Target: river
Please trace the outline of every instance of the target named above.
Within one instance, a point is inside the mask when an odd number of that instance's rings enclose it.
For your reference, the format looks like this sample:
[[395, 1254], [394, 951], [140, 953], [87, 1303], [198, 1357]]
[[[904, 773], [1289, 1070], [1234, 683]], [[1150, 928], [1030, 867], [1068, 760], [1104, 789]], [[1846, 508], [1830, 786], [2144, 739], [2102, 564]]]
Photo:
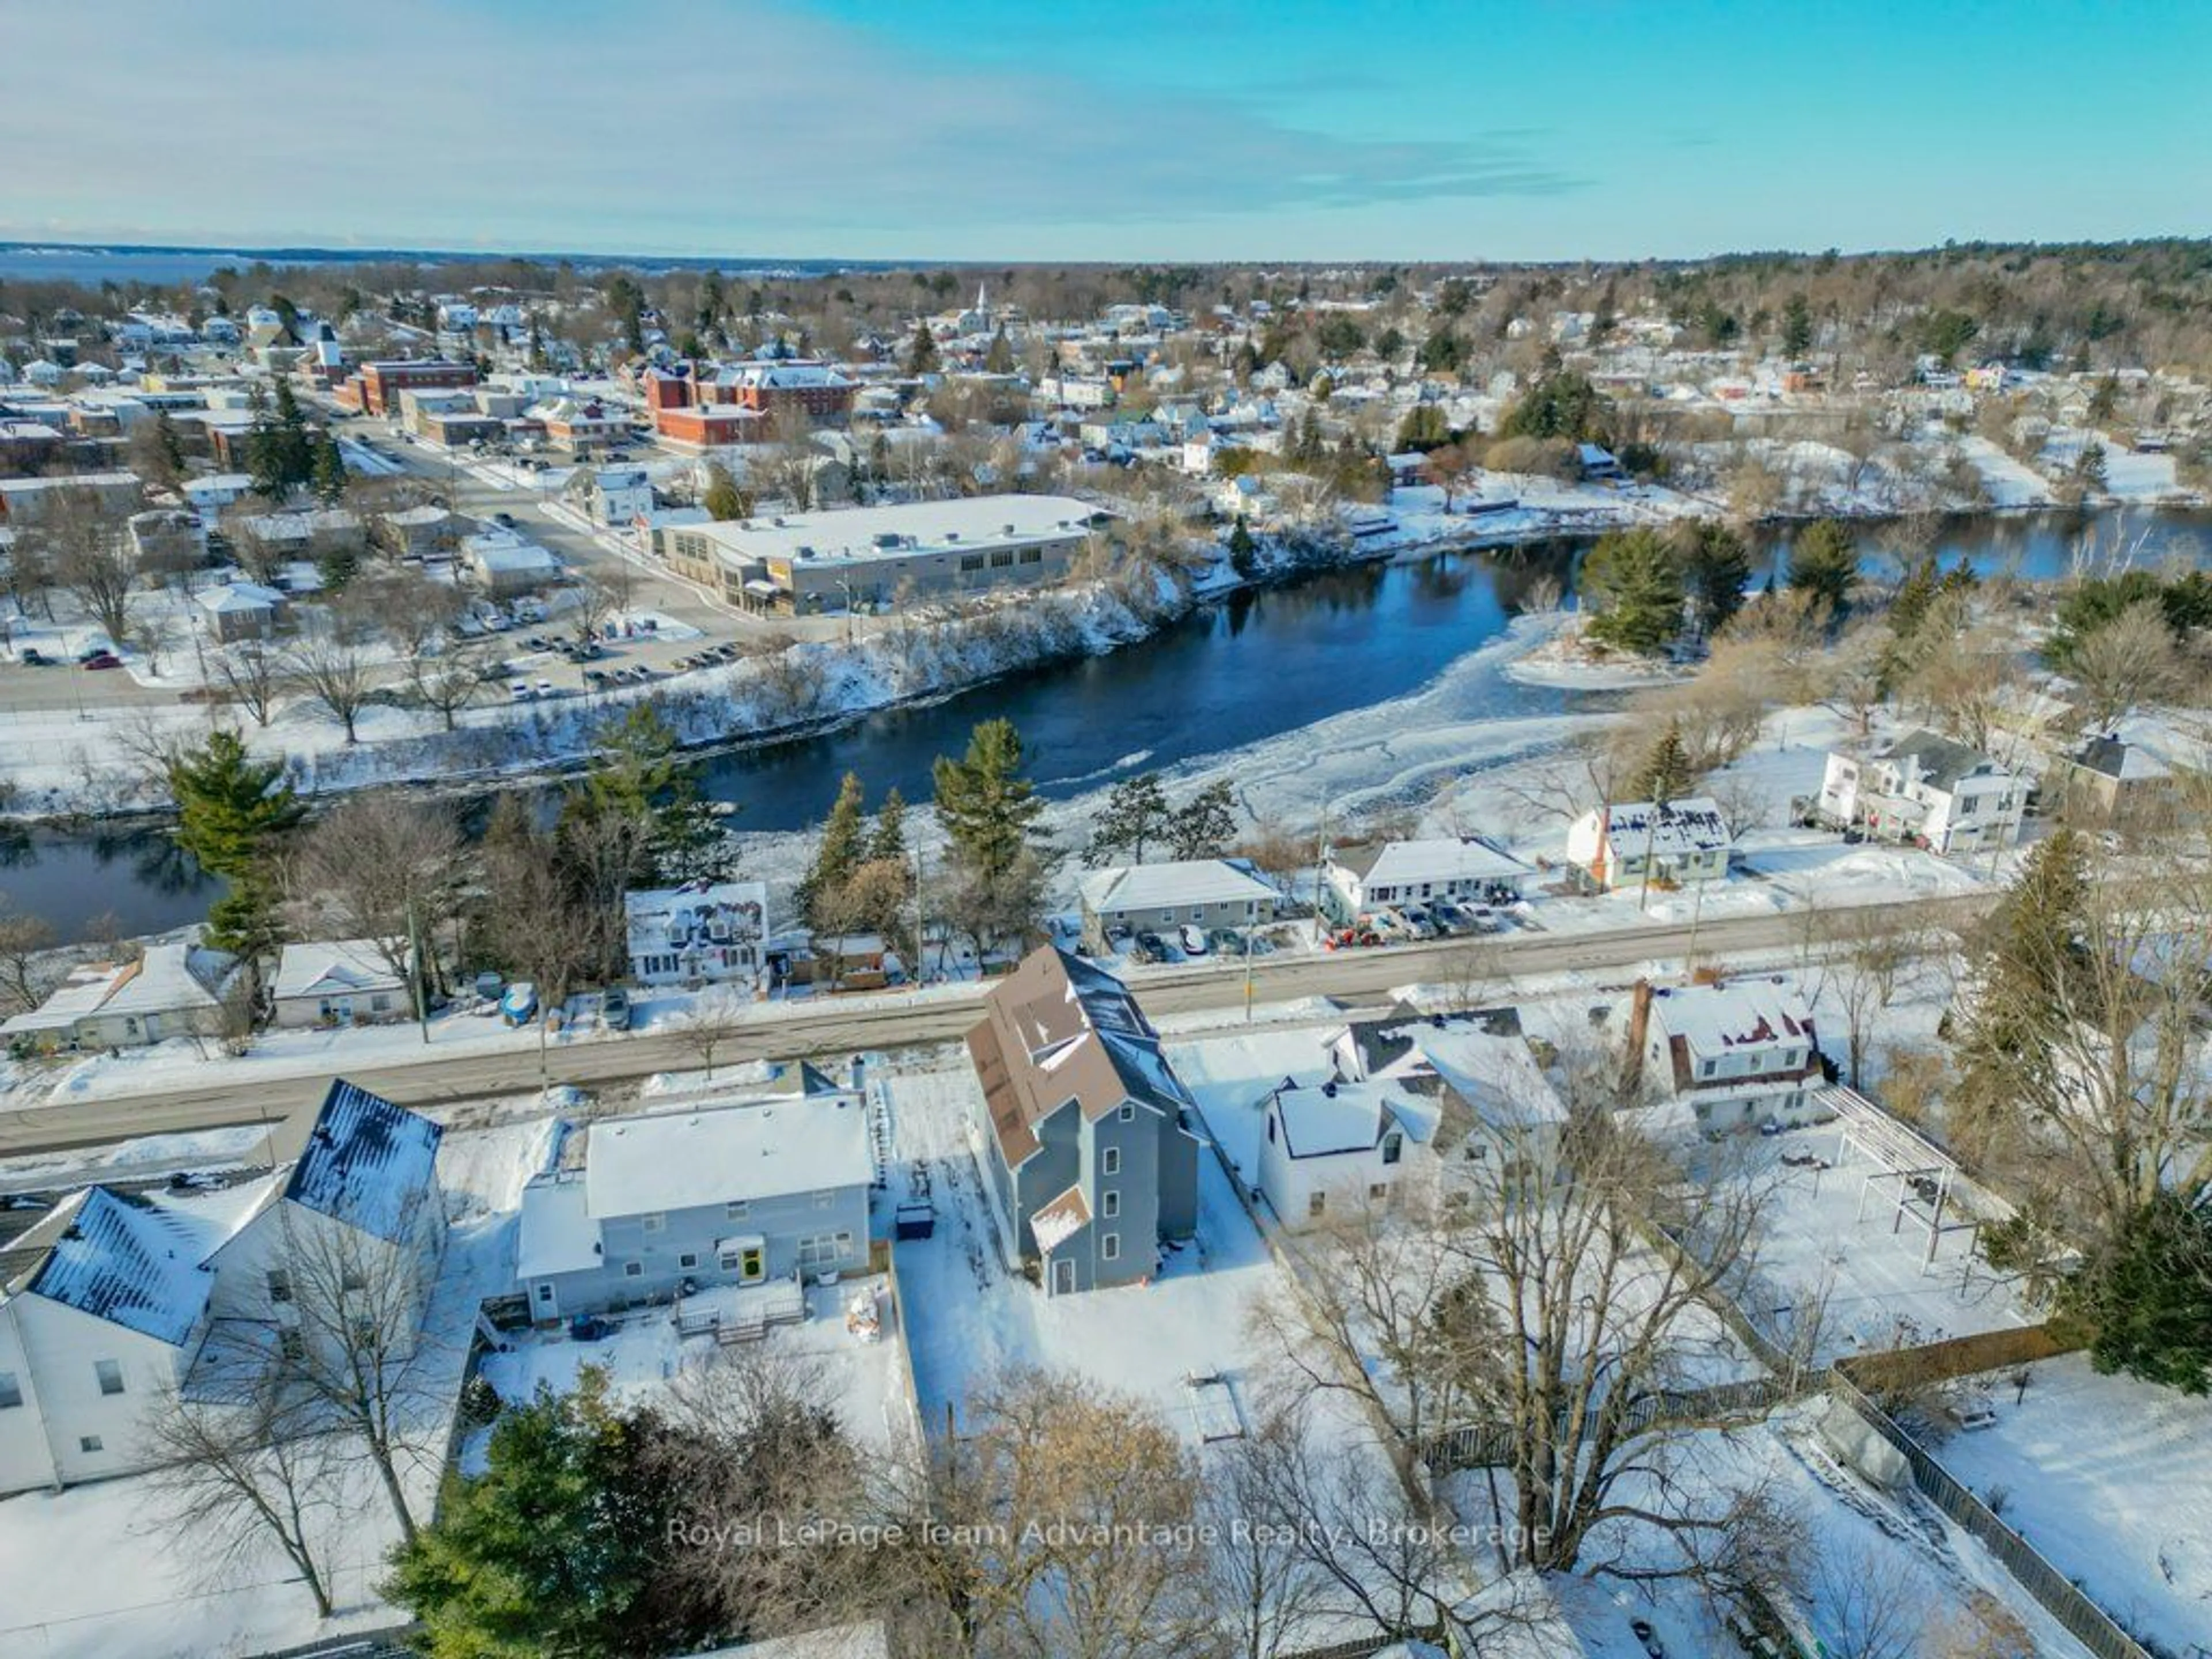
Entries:
[[[1066, 799], [1136, 772], [1246, 748], [1338, 714], [1407, 696], [1499, 636], [1533, 580], [1568, 581], [1575, 555], [1558, 546], [1493, 556], [1459, 553], [1324, 573], [1206, 606], [1136, 645], [1008, 677], [930, 705], [884, 711], [831, 734], [710, 757], [702, 769], [708, 793], [739, 808], [737, 826], [746, 830], [794, 830], [820, 819], [847, 770], [860, 774], [872, 802], [894, 784], [913, 802], [928, 799], [933, 758], [961, 750], [976, 721], [1003, 714], [1021, 729], [1040, 790]], [[46, 916], [64, 938], [83, 938], [106, 917], [129, 934], [173, 927], [201, 916], [213, 892], [159, 834], [111, 836], [38, 831], [18, 842], [12, 860], [0, 865], [0, 894], [16, 910]], [[1936, 549], [1947, 562], [1964, 557], [1984, 573], [2049, 580], [2074, 567], [2084, 524], [2076, 515], [2039, 514], [1956, 520], [1941, 526]], [[2087, 521], [2098, 547], [2154, 562], [2170, 556], [2212, 562], [2212, 514], [2097, 514]], [[1482, 665], [1456, 701], [1459, 713], [1498, 720], [1557, 714], [1584, 704], [1581, 694], [1522, 684]], [[1787, 535], [1762, 538], [1755, 561], [1764, 573], [1786, 570]], [[1896, 568], [1881, 536], [1870, 531], [1864, 542], [1869, 569]]]

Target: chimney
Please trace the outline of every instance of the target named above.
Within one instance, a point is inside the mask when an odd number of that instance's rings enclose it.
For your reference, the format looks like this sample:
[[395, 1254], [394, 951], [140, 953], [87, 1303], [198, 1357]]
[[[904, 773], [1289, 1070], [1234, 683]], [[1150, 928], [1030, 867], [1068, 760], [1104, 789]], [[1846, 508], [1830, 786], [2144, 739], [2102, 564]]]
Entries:
[[1632, 1097], [1641, 1085], [1644, 1051], [1647, 1042], [1653, 988], [1648, 977], [1639, 977], [1632, 989], [1627, 1047], [1623, 1075], [1625, 1093]]

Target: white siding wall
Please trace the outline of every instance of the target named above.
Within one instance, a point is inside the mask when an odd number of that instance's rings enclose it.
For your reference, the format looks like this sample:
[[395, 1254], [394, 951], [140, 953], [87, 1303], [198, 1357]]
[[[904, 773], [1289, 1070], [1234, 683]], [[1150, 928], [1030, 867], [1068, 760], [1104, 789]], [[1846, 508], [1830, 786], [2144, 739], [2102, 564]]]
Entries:
[[[28, 1352], [28, 1365], [63, 1481], [76, 1481], [137, 1472], [152, 1462], [139, 1426], [163, 1389], [175, 1382], [188, 1366], [204, 1328], [181, 1350], [37, 1296], [23, 1296], [10, 1300], [19, 1339]], [[120, 1394], [103, 1395], [95, 1366], [101, 1360], [116, 1361], [125, 1385]], [[97, 1437], [100, 1449], [87, 1452], [81, 1444], [85, 1437]], [[42, 1476], [26, 1484], [46, 1484]]]

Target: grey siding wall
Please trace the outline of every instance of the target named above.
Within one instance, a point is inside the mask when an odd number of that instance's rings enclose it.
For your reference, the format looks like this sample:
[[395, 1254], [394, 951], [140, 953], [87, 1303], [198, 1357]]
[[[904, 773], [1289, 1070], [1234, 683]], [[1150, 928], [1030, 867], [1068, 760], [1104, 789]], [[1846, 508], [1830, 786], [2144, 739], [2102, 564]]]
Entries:
[[[1160, 1139], [1156, 1115], [1140, 1108], [1124, 1107], [1087, 1126], [1084, 1151], [1084, 1184], [1091, 1203], [1093, 1222], [1088, 1231], [1093, 1282], [1101, 1286], [1131, 1283], [1154, 1272], [1159, 1224]], [[1109, 1152], [1118, 1152], [1118, 1169], [1108, 1174]]]
[[1200, 1142], [1179, 1124], [1161, 1120], [1158, 1130], [1159, 1181], [1158, 1220], [1160, 1237], [1173, 1239], [1194, 1236], [1197, 1227]]
[[646, 1215], [610, 1218], [601, 1225], [602, 1263], [597, 1270], [532, 1281], [528, 1288], [533, 1313], [543, 1316], [538, 1284], [554, 1284], [559, 1316], [672, 1299], [686, 1279], [701, 1286], [741, 1283], [739, 1273], [723, 1269], [715, 1249], [718, 1240], [757, 1235], [764, 1243], [764, 1278], [787, 1277], [799, 1269], [805, 1241], [817, 1242], [805, 1255], [808, 1272], [857, 1269], [866, 1263], [869, 1246], [868, 1192], [864, 1185], [750, 1202], [737, 1215], [721, 1203], [666, 1212], [659, 1228], [649, 1228]]
[[1076, 1182], [1081, 1170], [1079, 1144], [1081, 1114], [1071, 1103], [1062, 1106], [1038, 1125], [1039, 1149], [1016, 1171], [1018, 1205], [1015, 1218], [1018, 1245], [1025, 1257], [1038, 1254], [1032, 1223], [1036, 1212]]

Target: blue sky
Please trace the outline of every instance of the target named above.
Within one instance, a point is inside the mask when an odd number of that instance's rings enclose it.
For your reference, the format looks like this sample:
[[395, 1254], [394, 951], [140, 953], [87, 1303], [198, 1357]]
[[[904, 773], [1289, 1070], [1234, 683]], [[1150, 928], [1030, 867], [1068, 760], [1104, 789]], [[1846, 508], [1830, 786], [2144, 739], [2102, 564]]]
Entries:
[[1825, 0], [1437, 0], [1242, 3], [1015, 0], [0, 0], [0, 155], [33, 159], [0, 181], [0, 239], [515, 248], [705, 255], [1005, 260], [1554, 258], [1690, 256], [1733, 249], [1916, 246], [1951, 238], [2069, 239], [2212, 233], [2212, 3], [1836, 3]]

